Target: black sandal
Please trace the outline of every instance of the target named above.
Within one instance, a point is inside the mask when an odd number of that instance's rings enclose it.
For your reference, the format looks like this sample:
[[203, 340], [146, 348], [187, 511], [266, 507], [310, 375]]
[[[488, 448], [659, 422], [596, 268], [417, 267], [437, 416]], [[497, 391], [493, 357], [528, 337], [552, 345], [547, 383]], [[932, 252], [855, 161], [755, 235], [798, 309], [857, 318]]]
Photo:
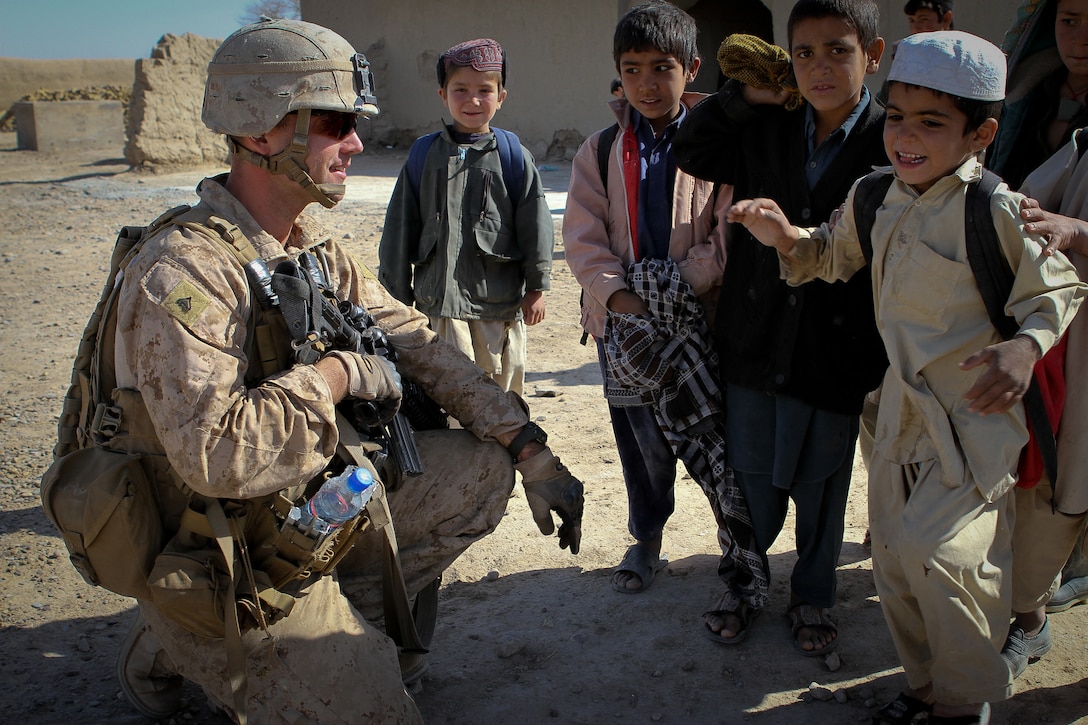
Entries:
[[895, 699], [881, 707], [873, 717], [871, 721], [873, 725], [909, 725], [922, 716], [927, 716], [932, 712], [933, 706], [923, 701], [905, 693], [900, 693]]

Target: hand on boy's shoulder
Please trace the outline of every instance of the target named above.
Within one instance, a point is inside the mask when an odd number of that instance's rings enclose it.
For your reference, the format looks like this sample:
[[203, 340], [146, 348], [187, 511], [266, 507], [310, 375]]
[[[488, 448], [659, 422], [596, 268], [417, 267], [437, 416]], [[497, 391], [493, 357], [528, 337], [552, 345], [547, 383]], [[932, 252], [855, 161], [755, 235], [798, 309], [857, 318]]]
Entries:
[[1004, 413], [1021, 400], [1028, 389], [1035, 364], [1041, 356], [1041, 351], [1033, 339], [1024, 335], [1018, 335], [1011, 339], [988, 346], [970, 356], [959, 365], [961, 369], [967, 371], [984, 364], [988, 367], [963, 397], [971, 402], [967, 410], [984, 416]]
[[752, 106], [759, 105], [784, 105], [789, 100], [790, 95], [787, 91], [779, 89], [760, 89], [747, 84], [742, 84], [742, 95], [745, 102]]
[[1025, 224], [1025, 230], [1041, 236], [1047, 241], [1043, 253], [1050, 257], [1058, 251], [1066, 252], [1073, 251], [1088, 256], [1088, 224], [1081, 220], [1050, 212], [1042, 208], [1038, 201], [1027, 196], [1021, 202], [1020, 215]]

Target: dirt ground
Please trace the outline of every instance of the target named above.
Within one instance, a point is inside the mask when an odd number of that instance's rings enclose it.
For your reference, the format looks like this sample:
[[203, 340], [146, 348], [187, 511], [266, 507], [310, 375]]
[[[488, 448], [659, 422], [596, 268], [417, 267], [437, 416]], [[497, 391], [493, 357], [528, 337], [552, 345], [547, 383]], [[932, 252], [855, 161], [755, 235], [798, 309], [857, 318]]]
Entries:
[[[873, 586], [869, 553], [860, 543], [866, 528], [864, 470], [857, 464], [839, 570], [839, 602], [833, 613], [841, 628], [837, 659], [804, 658], [793, 650], [785, 617], [788, 574], [794, 562], [791, 521], [771, 552], [772, 596], [768, 609], [744, 644], [720, 647], [704, 639], [700, 613], [713, 607], [719, 593], [715, 526], [703, 494], [686, 475], [677, 482], [677, 509], [665, 532], [664, 551], [671, 562], [646, 593], [630, 596], [611, 591], [608, 577], [628, 544], [625, 492], [601, 390], [594, 350], [578, 345], [577, 286], [566, 265], [559, 239], [546, 321], [530, 331], [529, 398], [534, 419], [549, 431], [551, 446], [587, 485], [582, 553], [574, 557], [537, 532], [519, 489], [512, 498], [506, 518], [494, 534], [472, 548], [445, 574], [431, 667], [414, 694], [427, 722], [437, 725], [480, 723], [866, 723], [877, 705], [893, 697], [904, 683]], [[194, 185], [210, 169], [158, 176], [129, 174], [122, 159], [15, 151], [15, 133], [0, 134], [0, 400], [0, 655], [0, 679], [6, 692], [0, 721], [30, 723], [146, 722], [121, 697], [114, 673], [116, 654], [134, 616], [134, 601], [84, 584], [67, 560], [66, 551], [40, 507], [38, 484], [54, 443], [56, 419], [79, 336], [100, 290], [114, 236], [121, 225], [146, 223], [170, 206], [195, 202]], [[1053, 616], [1054, 650], [1019, 679], [1014, 699], [994, 706], [993, 723], [1088, 723], [1088, 606]], [[374, 264], [386, 200], [404, 156], [369, 151], [354, 162], [347, 201], [321, 216], [365, 262]], [[184, 706], [171, 723], [228, 723], [228, 719], [208, 709], [199, 688], [187, 686]], [[558, 230], [570, 164], [543, 165]]]

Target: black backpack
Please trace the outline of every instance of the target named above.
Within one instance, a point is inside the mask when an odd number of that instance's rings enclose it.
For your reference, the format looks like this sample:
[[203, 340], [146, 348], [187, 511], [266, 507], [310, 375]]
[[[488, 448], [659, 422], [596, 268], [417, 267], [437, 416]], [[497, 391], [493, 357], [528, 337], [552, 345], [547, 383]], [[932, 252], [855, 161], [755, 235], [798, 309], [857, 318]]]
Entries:
[[[1002, 179], [984, 168], [981, 179], [968, 185], [966, 201], [965, 224], [967, 257], [992, 323], [1004, 340], [1009, 340], [1019, 332], [1019, 325], [1014, 318], [1005, 314], [1004, 308], [1012, 289], [1015, 276], [1001, 250], [990, 207], [990, 199]], [[875, 215], [894, 179], [893, 174], [878, 171], [861, 178], [854, 192], [853, 209], [857, 234], [866, 263], [871, 264], [873, 253], [871, 233]], [[1048, 477], [1055, 492], [1058, 479], [1056, 440], [1037, 379], [1034, 375], [1022, 400]]]

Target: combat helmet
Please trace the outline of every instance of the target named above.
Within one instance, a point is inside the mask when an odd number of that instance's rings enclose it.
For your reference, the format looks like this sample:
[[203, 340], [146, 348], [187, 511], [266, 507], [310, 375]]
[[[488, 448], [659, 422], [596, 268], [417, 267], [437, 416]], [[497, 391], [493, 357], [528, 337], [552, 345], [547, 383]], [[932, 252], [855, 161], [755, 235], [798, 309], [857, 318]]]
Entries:
[[[342, 37], [327, 28], [300, 20], [262, 18], [260, 22], [245, 26], [231, 34], [217, 49], [209, 65], [202, 114], [203, 123], [213, 131], [225, 134], [233, 152], [274, 173], [286, 175], [308, 190], [315, 200], [327, 207], [336, 205], [329, 194], [343, 195], [345, 189], [343, 184], [315, 184], [305, 166], [306, 146], [311, 110], [324, 110], [351, 113], [369, 117], [378, 114], [369, 62]], [[261, 135], [273, 129], [289, 113], [298, 111], [293, 141], [285, 150], [268, 158], [241, 146], [235, 138]]]

